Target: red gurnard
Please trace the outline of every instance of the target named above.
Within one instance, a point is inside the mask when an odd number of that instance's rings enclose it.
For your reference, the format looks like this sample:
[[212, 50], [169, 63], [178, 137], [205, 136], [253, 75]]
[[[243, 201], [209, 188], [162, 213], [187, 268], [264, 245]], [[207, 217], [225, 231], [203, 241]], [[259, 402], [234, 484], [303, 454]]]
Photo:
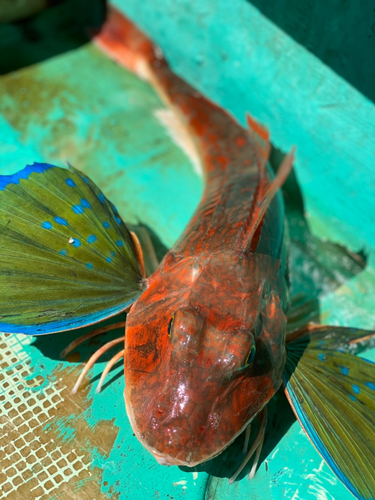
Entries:
[[292, 156], [288, 156], [274, 182], [267, 164], [269, 145], [267, 132], [249, 118], [249, 129], [245, 130], [227, 113], [200, 95], [171, 71], [158, 49], [131, 23], [112, 9], [104, 29], [96, 39], [97, 44], [120, 62], [153, 84], [192, 136], [203, 165], [206, 183], [202, 200], [186, 229], [175, 245], [167, 254], [157, 270], [147, 281], [147, 288], [131, 309], [127, 318], [125, 342], [125, 398], [127, 411], [134, 431], [141, 442], [161, 464], [194, 466], [219, 454], [235, 439], [264, 407], [281, 385], [286, 356], [285, 344], [286, 314], [288, 306], [288, 289], [283, 200], [277, 191], [292, 166]]
[[[259, 431], [242, 464], [230, 481], [234, 480], [255, 451], [250, 477], [254, 475], [262, 446], [267, 417], [266, 406], [283, 381], [290, 405], [312, 442], [341, 481], [358, 499], [373, 500], [375, 489], [375, 388], [374, 365], [354, 355], [375, 343], [374, 333], [351, 328], [310, 325], [286, 337], [286, 315], [288, 308], [287, 242], [283, 200], [279, 191], [292, 166], [293, 153], [286, 156], [275, 177], [267, 165], [270, 145], [267, 132], [249, 116], [247, 131], [221, 109], [210, 102], [171, 72], [159, 49], [113, 8], [109, 10], [108, 20], [94, 41], [108, 54], [153, 85], [174, 114], [170, 121], [179, 141], [202, 164], [206, 182], [203, 198], [185, 231], [151, 276], [145, 277], [142, 250], [136, 237], [129, 232], [114, 206], [88, 177], [71, 167], [67, 170], [47, 164], [33, 164], [10, 176], [0, 176], [0, 248], [1, 332], [37, 335], [59, 332], [93, 324], [127, 309], [126, 335], [105, 345], [89, 360], [74, 389], [101, 353], [125, 340], [125, 348], [108, 363], [101, 380], [116, 361], [125, 356], [125, 403], [136, 436], [161, 464], [194, 466], [218, 455], [246, 428], [245, 449], [252, 420], [259, 416]], [[102, 332], [102, 328], [88, 334], [89, 338]], [[86, 339], [87, 335], [75, 341], [75, 345]]]

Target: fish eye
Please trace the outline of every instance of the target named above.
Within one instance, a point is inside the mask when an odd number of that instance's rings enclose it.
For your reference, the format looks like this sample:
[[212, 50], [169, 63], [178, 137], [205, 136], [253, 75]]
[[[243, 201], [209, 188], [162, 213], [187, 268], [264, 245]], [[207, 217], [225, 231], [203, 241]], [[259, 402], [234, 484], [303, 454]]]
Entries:
[[171, 337], [172, 330], [174, 319], [174, 315], [173, 315], [168, 325], [168, 336]]
[[251, 348], [245, 361], [245, 365], [243, 366], [247, 367], [252, 363], [255, 357], [256, 351], [256, 347], [254, 342]]

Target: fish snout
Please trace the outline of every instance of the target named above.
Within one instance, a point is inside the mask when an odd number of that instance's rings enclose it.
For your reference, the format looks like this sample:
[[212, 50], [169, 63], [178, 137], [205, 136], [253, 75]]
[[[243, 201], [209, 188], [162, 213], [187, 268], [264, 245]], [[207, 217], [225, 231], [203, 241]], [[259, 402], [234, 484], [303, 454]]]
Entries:
[[155, 452], [156, 451], [151, 451], [152, 454], [157, 461], [160, 465], [171, 466], [181, 466], [185, 465], [186, 467], [186, 463], [178, 460], [171, 457], [162, 455]]

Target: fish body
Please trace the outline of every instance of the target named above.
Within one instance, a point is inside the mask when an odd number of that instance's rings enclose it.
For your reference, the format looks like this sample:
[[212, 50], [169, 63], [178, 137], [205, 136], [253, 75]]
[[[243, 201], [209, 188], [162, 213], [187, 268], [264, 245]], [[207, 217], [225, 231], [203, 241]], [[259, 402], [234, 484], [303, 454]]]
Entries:
[[[124, 59], [126, 65], [136, 69], [156, 87], [166, 102], [193, 137], [204, 169], [205, 189], [202, 200], [183, 234], [148, 281], [146, 290], [131, 308], [127, 318], [125, 342], [125, 398], [127, 411], [136, 435], [161, 463], [193, 466], [217, 455], [235, 439], [253, 419], [280, 387], [286, 358], [285, 339], [288, 290], [283, 200], [280, 193], [276, 193], [259, 223], [254, 216], [264, 199], [273, 176], [266, 164], [269, 148], [267, 133], [250, 118], [247, 131], [224, 111], [202, 96], [173, 73], [160, 53], [134, 26], [124, 20], [114, 36], [113, 23], [108, 23], [112, 30], [100, 33], [97, 43], [108, 50], [114, 39], [124, 47], [129, 47], [129, 40], [138, 40], [138, 49]], [[246, 247], [246, 238], [256, 225], [256, 232]]]
[[[141, 441], [164, 463], [177, 463], [193, 466], [216, 455], [234, 439], [264, 406], [280, 386], [286, 356], [285, 345], [286, 312], [288, 303], [282, 199], [278, 196], [268, 211], [260, 234], [257, 249], [247, 254], [238, 249], [236, 243], [246, 222], [259, 178], [257, 165], [233, 165], [228, 162], [228, 169], [234, 173], [233, 181], [230, 172], [225, 172], [219, 177], [208, 177], [205, 197], [183, 236], [165, 257], [157, 271], [149, 278], [146, 290], [133, 306], [127, 317], [125, 349], [126, 405], [134, 430]], [[248, 364], [247, 360], [253, 348], [255, 352]], [[236, 168], [244, 171], [236, 175]], [[216, 184], [214, 191], [211, 182]]]

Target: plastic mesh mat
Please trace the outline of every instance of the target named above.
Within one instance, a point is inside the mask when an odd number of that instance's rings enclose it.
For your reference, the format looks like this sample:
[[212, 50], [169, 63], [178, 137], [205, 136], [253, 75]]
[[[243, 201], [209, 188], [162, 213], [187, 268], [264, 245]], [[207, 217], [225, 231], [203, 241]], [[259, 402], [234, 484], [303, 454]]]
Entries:
[[27, 351], [34, 338], [25, 336], [1, 334], [0, 351], [0, 499], [17, 500], [24, 498], [32, 500], [61, 498], [109, 498], [98, 491], [95, 497], [93, 489], [89, 487], [81, 489], [79, 497], [75, 495], [81, 486], [92, 479], [96, 489], [97, 475], [90, 465], [92, 458], [78, 436], [69, 440], [64, 432], [59, 433], [59, 423], [72, 417], [69, 402], [76, 406], [76, 414], [80, 415], [87, 405], [87, 401], [81, 406], [83, 398], [82, 394], [77, 398], [71, 399], [70, 391], [72, 382], [76, 377], [77, 369], [70, 369], [70, 375], [61, 371], [60, 376], [51, 381], [36, 372], [44, 371], [44, 366], [35, 367]]

